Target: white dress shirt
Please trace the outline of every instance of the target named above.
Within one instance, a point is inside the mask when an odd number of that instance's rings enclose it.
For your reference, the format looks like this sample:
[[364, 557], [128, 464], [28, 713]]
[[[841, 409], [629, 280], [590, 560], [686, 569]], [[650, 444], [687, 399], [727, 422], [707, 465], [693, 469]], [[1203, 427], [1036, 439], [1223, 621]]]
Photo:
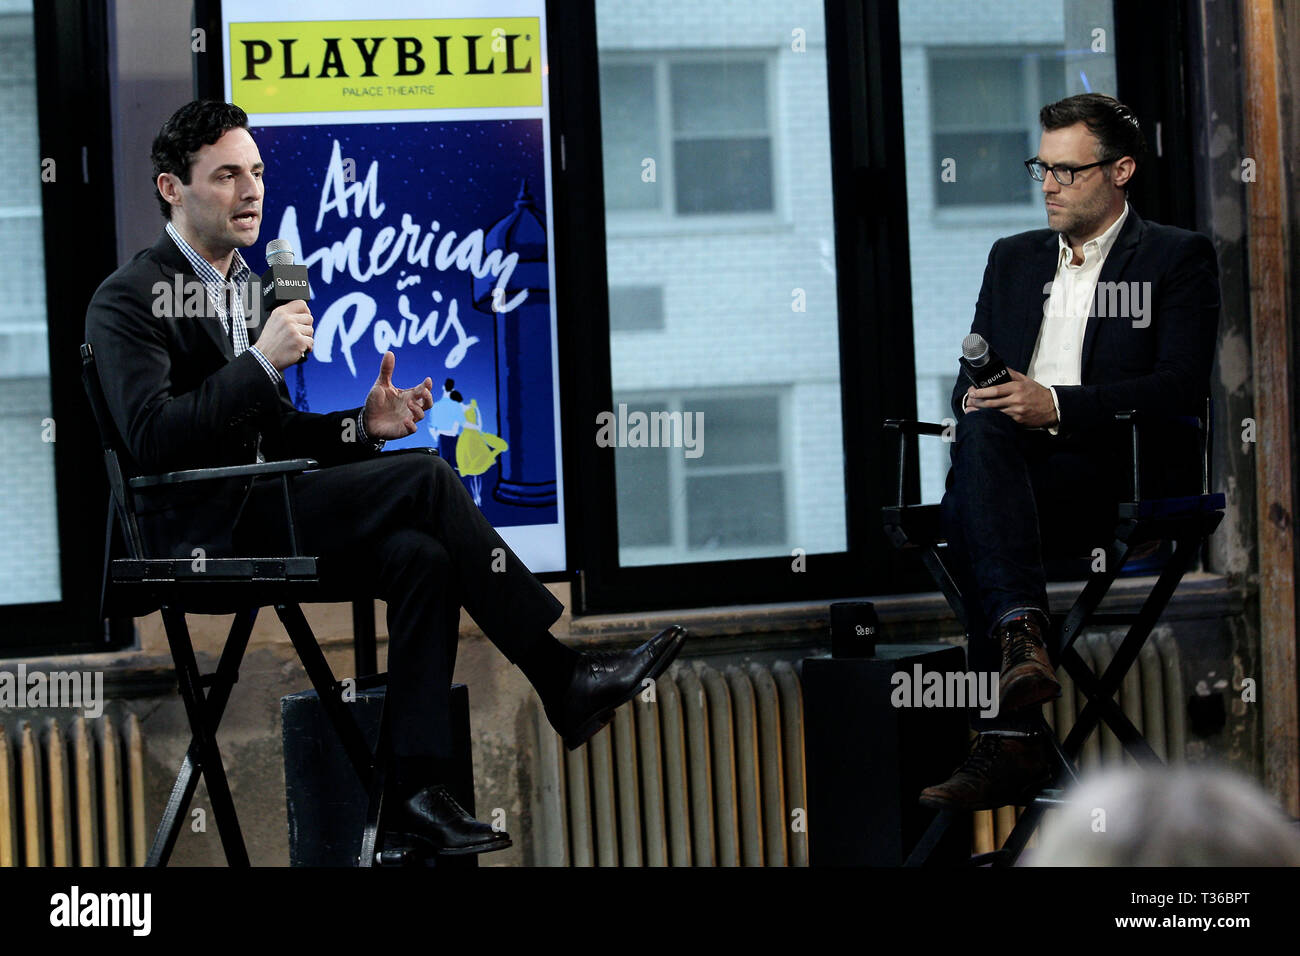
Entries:
[[1128, 216], [1129, 208], [1127, 203], [1117, 219], [1101, 234], [1082, 245], [1083, 263], [1073, 264], [1074, 253], [1063, 234], [1058, 234], [1058, 264], [1044, 307], [1043, 318], [1034, 351], [1024, 375], [1050, 389], [1057, 416], [1057, 425], [1046, 429], [1055, 436], [1061, 423], [1059, 404], [1054, 385], [1081, 385], [1082, 347], [1094, 295], [1102, 266]]

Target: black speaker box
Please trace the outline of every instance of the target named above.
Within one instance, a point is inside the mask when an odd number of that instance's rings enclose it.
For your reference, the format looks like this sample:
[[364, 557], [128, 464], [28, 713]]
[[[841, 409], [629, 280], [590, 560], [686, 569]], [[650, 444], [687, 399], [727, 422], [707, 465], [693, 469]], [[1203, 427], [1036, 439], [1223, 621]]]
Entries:
[[[282, 727], [291, 866], [356, 866], [367, 809], [366, 794], [314, 689], [281, 698]], [[458, 802], [474, 814], [474, 781], [469, 729], [468, 688], [462, 684], [454, 684], [451, 695], [451, 716], [455, 774], [446, 784]], [[357, 690], [356, 700], [347, 704], [373, 752], [377, 741], [385, 687]], [[425, 864], [441, 867], [477, 866], [477, 855], [432, 859]]]
[[[918, 795], [923, 788], [944, 781], [966, 756], [969, 738], [967, 711], [953, 708], [896, 707], [891, 704], [895, 671], [911, 673], [918, 662], [925, 672], [966, 671], [964, 649], [950, 645], [877, 645], [875, 658], [807, 658], [802, 665], [808, 793], [809, 863], [814, 866], [900, 866], [937, 812], [918, 806]], [[960, 864], [971, 857], [971, 815], [959, 815], [929, 859], [930, 864]]]

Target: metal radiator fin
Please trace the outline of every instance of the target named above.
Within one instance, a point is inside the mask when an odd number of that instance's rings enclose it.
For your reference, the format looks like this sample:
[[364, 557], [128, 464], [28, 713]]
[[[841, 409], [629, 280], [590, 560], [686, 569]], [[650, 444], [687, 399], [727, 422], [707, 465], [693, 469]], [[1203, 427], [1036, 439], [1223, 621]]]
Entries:
[[799, 679], [791, 663], [736, 662], [717, 665], [680, 662], [616, 714], [613, 723], [583, 747], [569, 754], [541, 718], [543, 814], [563, 820], [563, 832], [542, 828], [544, 862], [581, 866], [807, 866], [807, 836], [802, 824], [805, 801], [802, 701]]

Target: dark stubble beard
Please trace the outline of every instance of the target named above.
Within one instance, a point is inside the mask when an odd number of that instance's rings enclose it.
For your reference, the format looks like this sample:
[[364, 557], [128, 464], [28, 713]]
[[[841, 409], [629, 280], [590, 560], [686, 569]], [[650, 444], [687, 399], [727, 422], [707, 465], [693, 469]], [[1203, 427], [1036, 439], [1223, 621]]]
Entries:
[[1076, 238], [1086, 235], [1092, 236], [1104, 227], [1109, 212], [1106, 194], [1099, 192], [1095, 199], [1081, 206], [1071, 207], [1064, 210], [1064, 222], [1057, 229], [1070, 241], [1076, 241]]

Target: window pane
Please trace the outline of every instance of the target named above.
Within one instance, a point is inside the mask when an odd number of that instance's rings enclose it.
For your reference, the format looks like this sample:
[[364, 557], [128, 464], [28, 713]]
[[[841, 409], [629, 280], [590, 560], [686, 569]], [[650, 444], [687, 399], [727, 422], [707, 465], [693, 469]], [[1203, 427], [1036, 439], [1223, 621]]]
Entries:
[[[616, 447], [615, 452], [619, 535], [621, 541], [630, 546], [671, 545], [671, 514], [669, 504], [669, 455], [673, 451], [658, 447]], [[667, 410], [664, 404], [633, 401], [630, 406], [647, 412]], [[620, 399], [616, 405], [629, 403]]]
[[663, 304], [663, 290], [656, 286], [611, 286], [609, 291], [610, 324], [612, 330], [622, 331], [662, 329], [664, 325]]
[[[655, 65], [657, 82], [636, 81], [638, 125], [601, 118], [606, 176], [627, 176], [627, 170], [611, 171], [609, 157], [637, 155], [636, 177], [641, 156], [628, 145], [656, 115], [665, 139], [655, 159], [657, 181], [671, 194], [655, 222], [629, 212], [606, 182], [606, 255], [610, 289], [653, 286], [662, 289], [663, 328], [630, 330], [619, 317], [610, 328], [611, 381], [614, 395], [653, 397], [686, 419], [700, 413], [705, 425], [700, 449], [640, 449], [663, 463], [653, 469], [616, 456], [620, 564], [626, 566], [782, 556], [799, 546], [809, 553], [839, 552], [847, 547], [836, 287], [823, 3], [816, 1], [666, 5], [653, 0], [596, 0], [597, 42], [602, 79], [615, 67]], [[792, 24], [803, 30], [802, 50], [791, 49]], [[633, 507], [661, 513], [629, 520]], [[616, 294], [611, 308], [625, 309]]]
[[[899, 8], [908, 194], [918, 418], [938, 422], [954, 416], [948, 402], [956, 380], [961, 340], [969, 330], [990, 247], [997, 238], [1047, 226], [1038, 190], [1021, 163], [1037, 151], [1040, 132], [1036, 115], [1043, 104], [1087, 90], [1115, 95], [1115, 35], [1111, 0], [900, 0]], [[949, 464], [949, 445], [936, 439], [920, 442], [923, 501], [940, 501]], [[955, 178], [945, 175], [944, 158], [955, 159]], [[1094, 52], [1097, 37], [1104, 39], [1104, 51]]]
[[688, 469], [767, 464], [780, 465], [782, 454], [780, 407], [776, 398], [768, 394], [732, 399], [697, 399], [690, 402], [703, 426], [703, 449], [708, 453], [685, 460]]
[[707, 134], [730, 130], [748, 132], [767, 129], [766, 69], [763, 63], [724, 63], [703, 64], [691, 63], [674, 63], [671, 68], [672, 107], [673, 129], [675, 133], [700, 133]]
[[609, 209], [651, 209], [660, 206], [660, 196], [656, 183], [642, 180], [643, 159], [657, 155], [659, 147], [653, 66], [602, 66], [600, 73], [601, 120], [604, 127], [605, 146], [603, 163], [606, 204]]
[[[689, 544], [692, 549], [706, 551], [699, 558], [709, 559], [708, 551], [719, 548], [784, 542], [786, 538], [782, 476], [780, 472], [692, 477], [688, 481]], [[741, 511], [728, 506], [727, 502], [734, 498], [742, 499], [747, 506]]]
[[678, 213], [703, 213], [764, 211], [772, 209], [772, 171], [769, 139], [695, 139], [676, 142], [674, 149], [674, 168], [676, 172], [676, 208]]
[[0, 259], [6, 266], [0, 273], [0, 422], [0, 472], [5, 475], [4, 495], [0, 496], [0, 538], [7, 546], [0, 550], [0, 604], [58, 601], [61, 596], [54, 476], [54, 423], [51, 417], [40, 188], [42, 170], [38, 147], [33, 24], [30, 2], [8, 2], [0, 15], [0, 180], [7, 186], [0, 196]]
[[1027, 174], [1022, 161], [1034, 154], [1036, 145], [1024, 130], [1008, 133], [987, 132], [981, 133], [935, 134], [934, 140], [936, 153], [945, 160], [956, 157], [956, 178], [937, 193], [940, 206], [982, 204], [1030, 204], [1033, 200], [1033, 181]]
[[[1066, 96], [1065, 69], [1065, 56], [1041, 56], [1037, 58], [1037, 67], [1039, 75], [1039, 96], [1043, 104], [1058, 101]], [[1031, 153], [1036, 152], [1036, 148]]]
[[931, 63], [932, 121], [936, 130], [968, 129], [973, 123], [991, 128], [1022, 125], [1024, 92], [1023, 69], [1020, 60], [1011, 58], [952, 56], [933, 55]]

